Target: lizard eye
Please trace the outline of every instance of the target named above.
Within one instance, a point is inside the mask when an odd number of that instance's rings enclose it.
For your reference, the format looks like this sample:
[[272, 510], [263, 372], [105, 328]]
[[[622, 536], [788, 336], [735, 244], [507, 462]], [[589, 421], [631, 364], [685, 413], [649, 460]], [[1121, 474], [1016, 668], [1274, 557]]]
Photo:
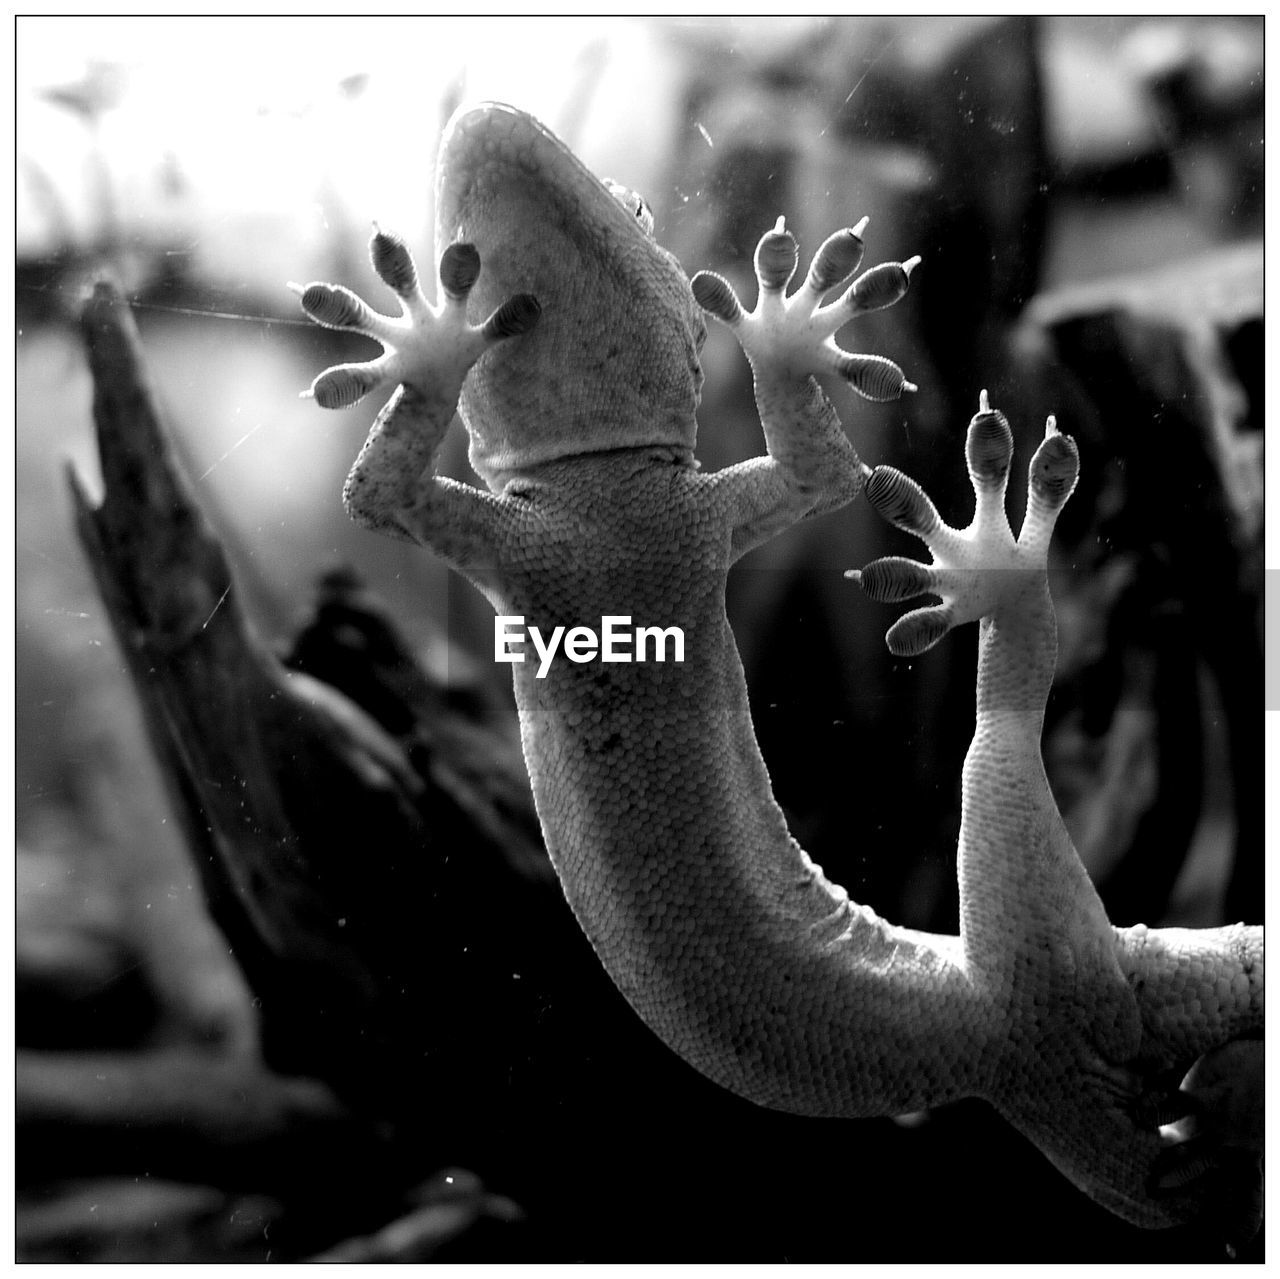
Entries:
[[639, 223], [646, 235], [652, 237], [654, 229], [654, 217], [648, 205], [638, 193], [610, 179], [604, 179], [605, 185], [609, 191], [628, 212], [632, 214]]

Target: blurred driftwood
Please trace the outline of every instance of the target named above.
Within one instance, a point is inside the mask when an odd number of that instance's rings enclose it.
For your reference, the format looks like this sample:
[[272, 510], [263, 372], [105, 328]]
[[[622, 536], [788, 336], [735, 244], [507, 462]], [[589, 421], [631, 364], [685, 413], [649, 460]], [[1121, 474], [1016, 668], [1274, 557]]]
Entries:
[[65, 858], [53, 853], [37, 854], [20, 845], [16, 857], [16, 881], [19, 904], [15, 934], [15, 1041], [21, 1049], [119, 1049], [136, 1046], [155, 1032], [162, 1017], [158, 1000], [142, 956], [125, 928], [123, 903], [103, 882], [72, 878]]
[[[419, 1095], [433, 1045], [468, 1013], [493, 955], [457, 934], [455, 901], [467, 893], [484, 893], [499, 949], [515, 946], [523, 931], [502, 884], [541, 884], [545, 909], [558, 909], [558, 892], [541, 852], [519, 756], [495, 734], [451, 720], [441, 700], [377, 616], [355, 605], [355, 585], [331, 578], [317, 622], [300, 639], [293, 659], [365, 697], [369, 711], [317, 676], [287, 667], [258, 641], [243, 614], [222, 549], [177, 475], [145, 381], [128, 310], [101, 286], [85, 313], [85, 335], [96, 387], [94, 405], [106, 492], [96, 509], [73, 476], [79, 530], [142, 702], [150, 736], [199, 867], [210, 908], [259, 1000], [263, 1050], [277, 1069], [321, 1074], [362, 1111], [404, 1116], [406, 1087]], [[497, 1022], [503, 1020], [502, 994], [486, 992]], [[400, 1077], [407, 1061], [415, 1062], [412, 1083]]]
[[371, 1129], [355, 1123], [322, 1085], [309, 1080], [280, 1078], [249, 1058], [177, 1047], [150, 1053], [45, 1053], [21, 1050], [16, 1063], [16, 1154], [24, 1181], [132, 1174], [239, 1190], [296, 1192], [309, 1182], [312, 1195], [356, 1162], [376, 1170], [379, 1144]]
[[[1044, 295], [1030, 307], [1021, 332], [1025, 378], [1082, 446], [1082, 483], [1060, 525], [1059, 552], [1073, 570], [1061, 582], [1062, 653], [1046, 738], [1047, 764], [1079, 846], [1117, 923], [1171, 921], [1201, 925], [1240, 920], [1262, 922], [1264, 755], [1259, 701], [1263, 686], [1263, 264], [1261, 243], [1244, 243], [1153, 271]], [[1199, 841], [1217, 848], [1218, 868], [1202, 874], [1201, 901], [1177, 902], [1173, 893]]]
[[[416, 1202], [411, 1211], [371, 1235], [353, 1238], [311, 1259], [320, 1262], [371, 1263], [446, 1262], [460, 1260], [513, 1261], [519, 1259], [511, 1248], [516, 1237], [510, 1229], [524, 1218], [518, 1206], [506, 1198], [489, 1193], [474, 1175], [462, 1169], [447, 1169], [414, 1190], [411, 1198]], [[465, 1254], [456, 1256], [458, 1240], [465, 1240]]]
[[213, 1187], [130, 1177], [80, 1181], [18, 1196], [15, 1241], [16, 1260], [21, 1263], [158, 1263], [262, 1262], [280, 1258], [280, 1204], [268, 1196], [225, 1193]]

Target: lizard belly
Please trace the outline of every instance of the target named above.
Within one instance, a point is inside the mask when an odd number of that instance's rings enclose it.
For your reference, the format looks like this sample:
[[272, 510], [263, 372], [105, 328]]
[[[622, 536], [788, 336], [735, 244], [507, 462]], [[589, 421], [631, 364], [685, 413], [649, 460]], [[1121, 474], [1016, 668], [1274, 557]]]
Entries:
[[611, 977], [641, 1017], [678, 1054], [716, 1082], [757, 1103], [800, 1113], [849, 1116], [914, 1109], [924, 1099], [965, 1095], [974, 1085], [962, 1064], [971, 1048], [959, 994], [950, 1015], [940, 1015], [945, 978], [958, 972], [906, 930], [893, 928], [826, 879], [787, 831], [752, 730], [742, 669], [719, 598], [696, 623], [684, 619], [689, 658], [684, 665], [555, 665], [542, 680], [518, 667], [516, 685], [526, 757], [549, 851], [571, 906]]

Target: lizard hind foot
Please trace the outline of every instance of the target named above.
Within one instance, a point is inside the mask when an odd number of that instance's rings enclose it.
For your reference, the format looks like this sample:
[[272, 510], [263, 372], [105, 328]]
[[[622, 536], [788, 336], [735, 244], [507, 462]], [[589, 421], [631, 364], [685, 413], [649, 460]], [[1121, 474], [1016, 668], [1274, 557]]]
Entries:
[[799, 376], [834, 374], [846, 381], [861, 397], [874, 401], [890, 401], [916, 389], [897, 364], [883, 356], [846, 352], [835, 341], [835, 333], [858, 314], [892, 305], [906, 294], [911, 274], [921, 259], [881, 264], [858, 276], [836, 301], [824, 302], [826, 295], [851, 277], [861, 263], [867, 219], [833, 234], [820, 246], [800, 287], [789, 298], [785, 292], [797, 269], [800, 249], [783, 218], [759, 240], [753, 264], [759, 291], [755, 308], [748, 313], [730, 282], [714, 272], [699, 271], [690, 282], [698, 305], [732, 329], [758, 376], [763, 372]]
[[899, 619], [886, 635], [887, 646], [895, 656], [917, 656], [935, 645], [948, 631], [967, 622], [994, 615], [1002, 606], [1021, 595], [1029, 578], [1044, 579], [1048, 542], [1056, 518], [1075, 486], [1080, 464], [1074, 440], [1058, 432], [1054, 418], [1047, 419], [1046, 436], [1030, 463], [1027, 509], [1021, 533], [1015, 539], [1005, 515], [1005, 494], [1013, 450], [1013, 435], [1003, 414], [991, 408], [985, 390], [966, 434], [966, 461], [975, 496], [975, 513], [967, 529], [948, 526], [919, 484], [891, 466], [876, 467], [864, 486], [869, 502], [888, 522], [921, 539], [934, 557], [928, 566], [900, 557], [888, 557], [846, 574], [878, 602], [897, 602], [924, 595], [938, 596], [940, 603], [916, 609]]
[[383, 347], [383, 354], [371, 360], [334, 366], [319, 374], [308, 392], [323, 409], [348, 408], [379, 387], [404, 384], [454, 402], [469, 369], [490, 345], [533, 328], [541, 309], [533, 296], [521, 293], [506, 300], [479, 326], [467, 322], [466, 301], [481, 272], [480, 255], [473, 245], [455, 242], [444, 249], [439, 266], [441, 302], [433, 306], [423, 294], [412, 255], [402, 239], [375, 226], [369, 251], [375, 271], [400, 301], [401, 315], [395, 318], [377, 312], [349, 289], [325, 283], [289, 286], [299, 295], [303, 311], [321, 327], [354, 331], [374, 339]]
[[1159, 1116], [1166, 1143], [1152, 1170], [1148, 1188], [1153, 1197], [1164, 1198], [1196, 1193], [1205, 1203], [1200, 1215], [1201, 1224], [1219, 1235], [1230, 1254], [1255, 1236], [1262, 1219], [1264, 1107], [1264, 1047], [1261, 1040], [1237, 1039], [1206, 1054], [1195, 1063], [1173, 1100], [1181, 1103], [1177, 1113]]

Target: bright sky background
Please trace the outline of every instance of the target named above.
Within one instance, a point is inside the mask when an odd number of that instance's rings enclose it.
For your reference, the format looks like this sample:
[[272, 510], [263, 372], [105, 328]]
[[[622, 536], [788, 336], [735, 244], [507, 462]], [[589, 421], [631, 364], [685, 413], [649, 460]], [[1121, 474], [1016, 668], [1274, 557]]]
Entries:
[[[563, 136], [588, 164], [642, 190], [656, 180], [676, 100], [663, 81], [675, 74], [669, 33], [681, 24], [630, 19], [512, 18], [349, 19], [39, 18], [19, 22], [17, 51], [18, 255], [49, 251], [66, 238], [89, 240], [102, 213], [94, 169], [106, 165], [117, 213], [125, 223], [188, 234], [200, 223], [203, 254], [219, 255], [218, 229], [228, 232], [239, 273], [254, 273], [253, 257], [296, 250], [333, 232], [329, 220], [340, 212], [365, 227], [371, 216], [414, 234], [431, 206], [432, 163], [447, 97], [500, 98], [530, 110]], [[91, 126], [48, 94], [83, 82], [96, 66], [98, 82], [116, 102]], [[247, 242], [273, 222], [285, 245]], [[185, 195], [179, 202], [165, 188], [166, 173], [181, 175]], [[344, 90], [353, 77], [367, 77], [359, 93]], [[55, 192], [60, 215], [52, 219], [46, 197]]]

